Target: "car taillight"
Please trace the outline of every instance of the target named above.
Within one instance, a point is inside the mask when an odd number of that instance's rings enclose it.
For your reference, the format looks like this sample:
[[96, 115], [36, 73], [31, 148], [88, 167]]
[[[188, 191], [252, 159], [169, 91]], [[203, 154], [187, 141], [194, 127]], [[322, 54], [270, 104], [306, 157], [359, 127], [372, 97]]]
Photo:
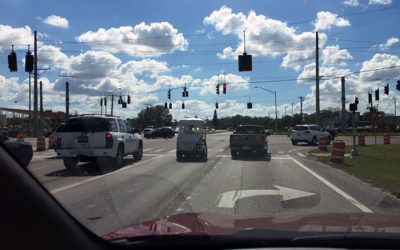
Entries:
[[106, 148], [112, 148], [113, 146], [113, 137], [111, 133], [106, 133]]
[[309, 134], [311, 132], [307, 130], [308, 131], [304, 131], [303, 134]]

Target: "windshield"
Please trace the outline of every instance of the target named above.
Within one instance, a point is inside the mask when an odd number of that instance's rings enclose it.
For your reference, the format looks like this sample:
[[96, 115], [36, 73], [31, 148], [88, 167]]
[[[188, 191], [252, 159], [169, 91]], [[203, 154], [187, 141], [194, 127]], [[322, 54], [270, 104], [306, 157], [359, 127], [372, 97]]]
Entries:
[[323, 0], [237, 1], [223, 0], [184, 1], [170, 0], [100, 1], [0, 0], [0, 145], [8, 145], [10, 154], [49, 192], [68, 213], [97, 236], [108, 241], [120, 238], [161, 235], [234, 235], [239, 232], [257, 236], [256, 230], [352, 233], [380, 232], [385, 236], [400, 232], [400, 28], [400, 0]]

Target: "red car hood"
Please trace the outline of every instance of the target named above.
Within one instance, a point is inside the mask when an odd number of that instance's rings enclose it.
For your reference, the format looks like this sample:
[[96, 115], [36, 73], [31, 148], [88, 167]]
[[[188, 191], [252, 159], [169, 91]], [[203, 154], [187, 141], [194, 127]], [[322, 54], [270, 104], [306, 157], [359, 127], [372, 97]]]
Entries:
[[144, 236], [165, 235], [228, 235], [242, 230], [257, 229], [280, 230], [294, 232], [314, 232], [341, 233], [349, 232], [360, 233], [365, 232], [378, 233], [400, 233], [400, 216], [394, 215], [358, 213], [350, 214], [310, 214], [280, 215], [272, 214], [252, 216], [240, 215], [225, 215], [209, 213], [182, 213], [161, 218], [142, 223], [143, 224], [133, 225], [121, 230], [107, 234], [103, 238], [107, 240]]

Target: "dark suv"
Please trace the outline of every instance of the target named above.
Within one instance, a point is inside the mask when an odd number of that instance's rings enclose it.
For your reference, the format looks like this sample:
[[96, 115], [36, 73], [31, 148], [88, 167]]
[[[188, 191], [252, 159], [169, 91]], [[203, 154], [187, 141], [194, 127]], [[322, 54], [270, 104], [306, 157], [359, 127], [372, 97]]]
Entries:
[[148, 138], [155, 138], [159, 137], [166, 138], [170, 138], [174, 137], [175, 133], [175, 132], [172, 128], [168, 127], [161, 127], [163, 128], [158, 128], [154, 129], [149, 133], [145, 135], [147, 139]]

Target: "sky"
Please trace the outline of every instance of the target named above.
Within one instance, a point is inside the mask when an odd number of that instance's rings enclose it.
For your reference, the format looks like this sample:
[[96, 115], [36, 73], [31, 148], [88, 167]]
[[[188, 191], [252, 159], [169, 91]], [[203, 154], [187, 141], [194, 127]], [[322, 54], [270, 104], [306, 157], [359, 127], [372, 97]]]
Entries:
[[[395, 89], [396, 81], [400, 79], [400, 34], [398, 26], [400, 22], [400, 2], [395, 0], [348, 0], [214, 1], [163, 0], [157, 1], [96, 1], [0, 0], [0, 107], [28, 109], [29, 84], [28, 75], [24, 70], [24, 58], [29, 46], [33, 49], [33, 31], [38, 31], [38, 59], [39, 79], [43, 84], [43, 103], [45, 110], [65, 111], [65, 81], [70, 83], [70, 110], [74, 113], [101, 113], [100, 99], [106, 93], [115, 93], [114, 114], [133, 119], [144, 108], [171, 102], [173, 118], [178, 120], [186, 116], [196, 116], [211, 119], [218, 101], [218, 117], [238, 115], [263, 116], [275, 117], [274, 95], [276, 91], [279, 117], [300, 112], [300, 97], [304, 97], [303, 113], [315, 113], [315, 79], [316, 31], [319, 35], [320, 109], [341, 108], [341, 76], [346, 78], [346, 108], [357, 96], [360, 100], [359, 111], [364, 112], [368, 104], [368, 91], [380, 89], [380, 100], [373, 103], [384, 112], [393, 114], [395, 97], [400, 104], [400, 94]], [[244, 50], [253, 57], [253, 71], [238, 72], [238, 57]], [[13, 43], [18, 59], [18, 72], [9, 72], [7, 61]], [[125, 110], [117, 102], [119, 95], [130, 95], [132, 101]], [[390, 88], [390, 95], [384, 95], [383, 88], [388, 83]], [[182, 92], [185, 85], [189, 93], [189, 97], [183, 97]], [[217, 83], [221, 84], [220, 95], [215, 94]], [[227, 94], [222, 94], [222, 83], [227, 85]], [[247, 109], [247, 102], [252, 102], [254, 109]], [[111, 100], [108, 96], [107, 109], [109, 114]], [[171, 88], [171, 101], [166, 97]], [[185, 102], [185, 110], [180, 107]]]

